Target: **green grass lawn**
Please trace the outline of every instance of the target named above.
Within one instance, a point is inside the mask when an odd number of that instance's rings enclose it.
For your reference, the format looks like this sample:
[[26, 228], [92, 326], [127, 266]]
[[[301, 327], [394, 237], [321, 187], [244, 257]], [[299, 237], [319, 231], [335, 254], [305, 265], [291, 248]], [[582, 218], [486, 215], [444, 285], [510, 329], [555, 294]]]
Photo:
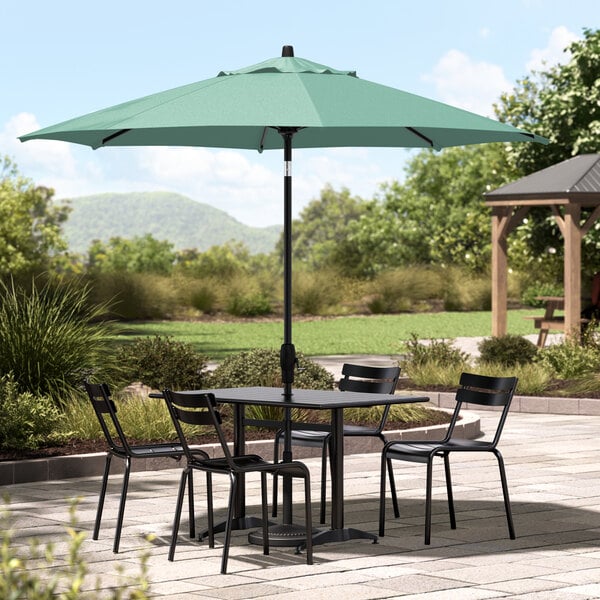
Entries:
[[[295, 321], [293, 325], [293, 340], [298, 351], [310, 356], [344, 354], [376, 354], [387, 355], [403, 352], [402, 341], [410, 338], [414, 331], [421, 339], [436, 338], [449, 338], [491, 335], [491, 311], [475, 312], [454, 312], [361, 316]], [[193, 344], [196, 349], [216, 360], [220, 360], [231, 354], [254, 348], [280, 348], [283, 335], [283, 325], [281, 320], [276, 319], [262, 322], [199, 322], [179, 321], [136, 323], [126, 323], [124, 334], [117, 337], [119, 343], [135, 337], [160, 335], [171, 336], [177, 340]], [[508, 311], [508, 333], [520, 335], [535, 333], [532, 322], [522, 317], [539, 314], [539, 309]]]

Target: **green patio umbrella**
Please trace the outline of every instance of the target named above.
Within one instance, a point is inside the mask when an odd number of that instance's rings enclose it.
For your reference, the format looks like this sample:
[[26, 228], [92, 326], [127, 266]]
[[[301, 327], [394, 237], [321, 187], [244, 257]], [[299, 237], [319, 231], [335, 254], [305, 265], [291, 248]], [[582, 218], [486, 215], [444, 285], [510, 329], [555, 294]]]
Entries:
[[440, 149], [444, 147], [488, 142], [547, 141], [539, 136], [487, 118], [406, 92], [358, 78], [355, 72], [338, 70], [294, 56], [293, 47], [284, 46], [282, 56], [243, 69], [220, 72], [216, 77], [137, 99], [60, 123], [20, 137], [21, 141], [40, 139], [63, 140], [96, 148], [116, 146], [187, 146], [254, 149], [260, 152], [266, 149], [284, 149], [284, 340], [281, 352], [284, 393], [291, 398], [296, 360], [292, 337], [291, 248], [292, 188], [291, 164], [293, 148], [342, 147], [411, 147]]

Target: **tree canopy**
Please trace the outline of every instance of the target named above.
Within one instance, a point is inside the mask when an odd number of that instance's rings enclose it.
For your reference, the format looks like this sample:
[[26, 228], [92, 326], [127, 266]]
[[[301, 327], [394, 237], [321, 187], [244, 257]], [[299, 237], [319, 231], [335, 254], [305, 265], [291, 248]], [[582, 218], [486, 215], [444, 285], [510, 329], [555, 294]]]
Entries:
[[22, 176], [15, 165], [8, 157], [0, 158], [0, 275], [9, 274], [15, 275], [50, 269], [57, 254], [67, 248], [66, 243], [62, 236], [62, 225], [68, 217], [69, 208], [65, 206], [53, 206], [54, 191], [48, 188], [34, 185], [32, 181]]

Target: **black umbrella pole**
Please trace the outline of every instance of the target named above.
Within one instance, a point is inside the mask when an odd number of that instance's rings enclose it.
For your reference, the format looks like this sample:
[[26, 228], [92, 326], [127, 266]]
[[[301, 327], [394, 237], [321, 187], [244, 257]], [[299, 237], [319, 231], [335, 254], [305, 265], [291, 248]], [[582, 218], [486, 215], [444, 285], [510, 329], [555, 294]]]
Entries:
[[284, 226], [283, 233], [284, 289], [284, 342], [281, 347], [280, 358], [284, 388], [284, 395], [289, 399], [292, 395], [292, 385], [294, 381], [294, 372], [297, 360], [294, 346], [292, 342], [292, 211], [292, 175], [291, 171], [292, 157], [292, 138], [295, 131], [280, 131], [284, 141]]

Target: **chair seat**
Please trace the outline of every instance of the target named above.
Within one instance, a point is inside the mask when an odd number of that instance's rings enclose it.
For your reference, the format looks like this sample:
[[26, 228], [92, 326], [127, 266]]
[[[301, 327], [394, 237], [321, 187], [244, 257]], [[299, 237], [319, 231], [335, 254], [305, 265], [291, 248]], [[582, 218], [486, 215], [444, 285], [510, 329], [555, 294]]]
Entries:
[[444, 450], [453, 451], [482, 451], [493, 446], [487, 441], [482, 441], [462, 439], [450, 439], [443, 443], [439, 441], [423, 442], [400, 442], [390, 445], [387, 449], [386, 456], [390, 458], [400, 458], [405, 460], [409, 460], [417, 461], [422, 458], [425, 463], [432, 452], [439, 451], [441, 454]]
[[[296, 462], [286, 463], [283, 462], [274, 464], [265, 460], [261, 457], [257, 455], [232, 456], [233, 463], [241, 470], [258, 471], [263, 470], [271, 472], [286, 473], [294, 477], [300, 477], [305, 478], [307, 472], [305, 466], [301, 463]], [[232, 470], [225, 456], [204, 460], [195, 460], [196, 466], [215, 472], [221, 472], [228, 473]]]

